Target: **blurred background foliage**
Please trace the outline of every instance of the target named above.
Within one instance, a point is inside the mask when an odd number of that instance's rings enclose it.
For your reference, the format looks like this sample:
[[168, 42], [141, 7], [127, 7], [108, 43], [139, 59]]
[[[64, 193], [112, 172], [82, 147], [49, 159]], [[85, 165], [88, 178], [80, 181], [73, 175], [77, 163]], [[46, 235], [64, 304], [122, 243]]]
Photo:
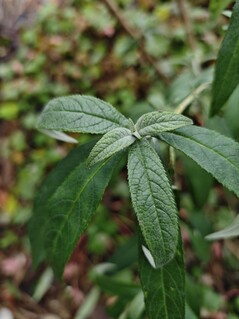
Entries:
[[[108, 101], [127, 116], [135, 119], [143, 113], [155, 110], [182, 111], [194, 120], [195, 124], [211, 128], [239, 141], [238, 109], [239, 89], [236, 90], [219, 116], [208, 118], [213, 71], [218, 51], [229, 22], [228, 14], [221, 14], [224, 9], [232, 10], [233, 1], [214, 1], [198, 0], [194, 1], [118, 0], [25, 1], [25, 7], [19, 9], [19, 14], [4, 19], [4, 6], [7, 2], [2, 0], [0, 16], [0, 171], [0, 319], [23, 318], [63, 319], [112, 318], [145, 318], [142, 295], [137, 271], [137, 245], [135, 223], [126, 182], [127, 176], [123, 165], [112, 181], [93, 221], [76, 248], [65, 270], [64, 283], [55, 281], [51, 270], [45, 265], [35, 271], [31, 267], [31, 255], [27, 233], [27, 223], [31, 214], [33, 199], [46, 175], [69, 151], [73, 146], [50, 138], [35, 130], [38, 113], [51, 98], [68, 94], [82, 94], [93, 95]], [[175, 162], [175, 172], [170, 165], [170, 154], [165, 145], [159, 145], [159, 152], [167, 164], [174, 185], [182, 227], [187, 275], [187, 318], [230, 319], [239, 318], [239, 252], [237, 239], [213, 242], [206, 241], [204, 237], [210, 233], [228, 226], [234, 219], [239, 208], [238, 200], [193, 162], [181, 154], [171, 154]], [[83, 143], [89, 139], [87, 135], [73, 136]]]

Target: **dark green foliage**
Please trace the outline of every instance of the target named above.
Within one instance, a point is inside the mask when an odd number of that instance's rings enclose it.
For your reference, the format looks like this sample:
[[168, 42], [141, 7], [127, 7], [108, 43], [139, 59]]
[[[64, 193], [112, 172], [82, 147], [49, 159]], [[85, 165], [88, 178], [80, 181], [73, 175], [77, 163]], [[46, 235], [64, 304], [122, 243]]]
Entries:
[[[37, 217], [33, 234], [36, 243], [46, 243], [46, 237], [41, 228], [48, 224], [42, 221], [48, 213], [43, 201], [49, 197], [39, 186], [42, 179], [72, 149], [72, 145], [57, 141], [34, 129], [38, 113], [49, 100], [59, 96], [81, 94], [97, 96], [112, 104], [127, 117], [136, 121], [144, 113], [145, 117], [136, 125], [140, 135], [145, 137], [161, 130], [176, 129], [184, 120], [190, 123], [191, 119], [183, 117], [179, 120], [174, 112], [181, 112], [191, 118], [197, 123], [239, 141], [238, 86], [219, 114], [208, 120], [208, 110], [211, 103], [211, 82], [218, 49], [230, 21], [231, 10], [236, 1], [224, 0], [197, 1], [109, 0], [119, 6], [118, 10], [128, 26], [140, 34], [136, 40], [132, 38], [103, 1], [80, 0], [66, 1], [59, 0], [39, 1], [2, 0], [6, 5], [10, 5], [16, 15], [17, 9], [11, 3], [44, 3], [41, 8], [33, 25], [18, 32], [19, 40], [16, 50], [10, 59], [0, 64], [0, 154], [0, 244], [1, 252], [0, 305], [7, 305], [10, 297], [14, 317], [20, 316], [14, 306], [17, 293], [17, 305], [21, 305], [21, 312], [26, 309], [30, 319], [36, 315], [38, 299], [46, 317], [51, 304], [61, 303], [50, 312], [61, 318], [65, 310], [69, 318], [97, 318], [99, 308], [109, 312], [102, 316], [117, 319], [145, 319], [143, 293], [139, 287], [137, 267], [137, 237], [133, 235], [136, 216], [132, 213], [124, 160], [117, 169], [103, 199], [67, 265], [65, 274], [66, 284], [53, 280], [53, 275], [46, 262], [33, 272], [31, 268], [31, 258], [24, 225], [32, 213], [32, 199], [35, 194], [44, 196], [36, 200], [34, 211]], [[202, 316], [236, 319], [238, 315], [238, 298], [234, 297], [218, 302], [221, 296], [228, 296], [237, 283], [238, 259], [235, 239], [213, 243], [205, 240], [205, 235], [221, 230], [234, 222], [238, 209], [238, 202], [234, 195], [214, 182], [214, 178], [190, 158], [171, 149], [161, 141], [159, 132], [157, 140], [151, 141], [167, 170], [168, 166], [177, 204], [185, 247], [185, 261], [188, 273], [195, 284], [188, 292], [185, 318], [190, 319]], [[89, 141], [88, 135], [74, 133], [67, 137], [61, 132], [43, 129], [48, 135], [66, 142], [78, 141], [81, 145]], [[25, 256], [29, 262], [12, 275], [3, 273], [10, 257], [16, 258]], [[102, 153], [100, 143], [91, 156], [91, 161], [106, 158], [124, 146], [116, 139], [117, 143]], [[93, 265], [100, 269], [106, 267], [105, 262], [114, 264], [109, 272], [103, 273], [101, 281], [91, 277], [91, 269]], [[68, 156], [59, 174], [59, 181], [78, 165], [78, 157], [68, 166]], [[44, 244], [43, 250], [32, 250], [36, 264], [45, 259], [48, 246]], [[184, 3], [191, 27], [189, 33], [178, 4]], [[131, 134], [131, 123], [127, 119], [125, 141], [135, 141], [137, 137]], [[40, 298], [37, 289], [46, 283], [45, 273], [52, 275]], [[85, 301], [76, 304], [77, 282]], [[233, 226], [217, 236], [230, 236], [237, 233]], [[152, 58], [153, 64], [148, 63], [141, 51], [141, 45]], [[68, 277], [72, 264], [78, 269], [73, 280]], [[4, 55], [7, 49], [0, 36], [0, 52]], [[27, 296], [31, 296], [32, 315], [25, 300]], [[158, 73], [157, 68], [168, 80], [166, 86]], [[89, 303], [92, 294], [97, 290], [96, 302]], [[56, 127], [65, 119], [66, 112], [63, 117], [59, 116]], [[137, 282], [138, 288], [131, 293], [130, 288]], [[233, 82], [229, 79], [226, 83], [227, 90]], [[99, 298], [99, 288], [106, 293]], [[54, 193], [53, 189], [47, 183], [47, 190]], [[156, 115], [162, 120], [154, 124]], [[70, 120], [75, 120], [78, 115], [74, 113]], [[191, 48], [190, 35], [195, 41]], [[164, 121], [171, 116], [172, 122]], [[225, 89], [221, 86], [217, 94]], [[94, 155], [96, 150], [100, 157]], [[85, 306], [89, 309], [86, 315]]]
[[94, 143], [89, 143], [74, 150], [50, 175], [36, 199], [34, 215], [30, 222], [29, 232], [32, 243], [32, 247], [34, 264], [37, 265], [46, 254], [57, 276], [61, 277], [65, 265], [78, 241], [80, 236], [86, 228], [102, 197], [111, 176], [113, 170], [120, 159], [119, 156], [89, 168], [85, 162]]
[[152, 254], [154, 262], [156, 268], [160, 268], [172, 259], [176, 250], [178, 234], [177, 233], [178, 224], [177, 211], [172, 191], [166, 173], [158, 155], [147, 140], [142, 139], [134, 144], [129, 151], [128, 168], [129, 185], [133, 206], [135, 210], [139, 224], [145, 240], [146, 246]]
[[233, 10], [233, 12], [228, 30], [218, 55], [216, 67], [215, 76], [213, 84], [213, 96], [210, 114], [215, 116], [224, 105], [239, 83], [239, 58], [238, 60], [239, 52], [239, 1], [237, 0]]
[[185, 313], [185, 299], [184, 292], [185, 288], [184, 265], [182, 242], [180, 230], [178, 231], [178, 243], [174, 258], [166, 265], [161, 268], [157, 269], [152, 268], [142, 251], [142, 245], [144, 245], [144, 241], [141, 236], [139, 243], [139, 256], [140, 278], [145, 297], [147, 313], [150, 319], [157, 319], [161, 318], [170, 319], [184, 319]]
[[178, 129], [171, 133], [162, 133], [160, 138], [177, 149], [180, 150], [195, 161], [204, 169], [211, 174], [221, 183], [238, 196], [239, 196], [239, 191], [238, 187], [239, 183], [239, 144], [233, 140], [214, 131], [199, 127], [193, 126], [189, 128], [186, 127]]
[[[53, 122], [52, 129], [69, 130], [82, 132], [101, 133], [106, 133], [96, 144], [91, 152], [92, 143], [80, 147], [69, 155], [69, 163], [66, 167], [66, 171], [62, 173], [65, 161], [56, 170], [52, 172], [36, 201], [34, 214], [30, 224], [30, 234], [33, 250], [39, 251], [40, 257], [33, 255], [36, 264], [45, 256], [53, 267], [56, 275], [61, 276], [65, 265], [83, 231], [85, 230], [95, 211], [116, 165], [120, 158], [116, 153], [128, 148], [128, 173], [129, 185], [132, 201], [142, 234], [139, 256], [141, 281], [145, 299], [146, 308], [150, 319], [167, 318], [183, 319], [185, 315], [183, 249], [178, 222], [177, 211], [170, 183], [160, 158], [151, 143], [153, 137], [163, 140], [173, 147], [182, 151], [215, 177], [220, 182], [239, 196], [238, 190], [239, 178], [239, 144], [217, 132], [191, 125], [192, 121], [181, 115], [167, 113], [153, 112], [141, 116], [135, 124], [116, 111], [112, 106], [100, 100], [87, 96], [71, 96], [52, 100], [45, 108], [39, 121], [39, 128], [50, 129]], [[111, 284], [101, 275], [98, 280], [103, 289], [116, 289], [118, 294], [122, 288], [125, 295], [125, 289], [130, 293], [129, 289], [117, 281]], [[201, 248], [203, 244], [198, 246], [198, 255], [204, 259]], [[36, 241], [35, 236], [40, 222], [40, 236]], [[133, 292], [137, 302], [136, 292]]]

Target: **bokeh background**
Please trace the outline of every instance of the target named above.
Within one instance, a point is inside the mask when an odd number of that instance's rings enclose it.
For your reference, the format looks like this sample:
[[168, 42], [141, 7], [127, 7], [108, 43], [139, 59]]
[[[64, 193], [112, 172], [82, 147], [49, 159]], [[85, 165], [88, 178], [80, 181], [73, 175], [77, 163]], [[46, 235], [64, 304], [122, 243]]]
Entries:
[[[0, 0], [0, 266], [0, 319], [73, 319], [145, 318], [137, 268], [137, 247], [135, 217], [131, 207], [127, 183], [126, 169], [123, 165], [113, 178], [91, 224], [79, 242], [65, 270], [64, 281], [57, 281], [46, 263], [36, 270], [31, 268], [31, 251], [26, 227], [32, 212], [33, 200], [44, 178], [51, 170], [74, 146], [53, 139], [37, 131], [35, 127], [38, 115], [44, 106], [51, 98], [69, 94], [84, 94], [97, 96], [109, 102], [125, 115], [135, 120], [144, 113], [156, 110], [172, 111], [181, 110], [197, 124], [211, 128], [239, 141], [239, 90], [235, 91], [220, 115], [213, 118], [208, 117], [211, 98], [210, 92], [215, 62], [220, 45], [228, 26], [233, 1], [180, 0], [176, 1], [136, 0], [47, 0]], [[178, 204], [185, 250], [185, 259], [188, 309], [186, 318], [223, 319], [239, 319], [239, 252], [237, 239], [209, 242], [204, 239], [207, 234], [225, 227], [232, 222], [239, 208], [238, 200], [189, 159], [176, 152], [175, 171], [171, 173]], [[169, 168], [169, 152], [165, 145], [161, 145], [162, 156]], [[117, 271], [106, 276], [108, 262], [117, 264]], [[74, 135], [82, 144], [91, 138], [86, 135]]]

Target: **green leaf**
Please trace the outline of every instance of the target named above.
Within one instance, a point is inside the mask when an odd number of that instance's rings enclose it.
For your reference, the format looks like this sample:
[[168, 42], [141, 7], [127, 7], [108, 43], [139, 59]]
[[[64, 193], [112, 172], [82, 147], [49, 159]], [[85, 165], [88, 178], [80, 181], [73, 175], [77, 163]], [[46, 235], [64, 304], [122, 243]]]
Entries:
[[228, 127], [228, 129], [232, 135], [234, 139], [239, 140], [239, 124], [238, 126], [239, 110], [238, 104], [239, 96], [239, 86], [237, 86], [233, 93], [230, 97], [226, 104], [225, 108], [225, 112], [223, 114], [223, 119], [225, 122], [224, 126]]
[[145, 298], [146, 309], [149, 319], [185, 319], [185, 297], [184, 293], [185, 287], [185, 279], [184, 268], [183, 251], [181, 235], [179, 230], [179, 237], [176, 252], [174, 258], [169, 263], [158, 269], [151, 267], [142, 250], [144, 243], [141, 236], [139, 243], [139, 266], [141, 283]]
[[214, 115], [221, 109], [235, 89], [239, 83], [239, 24], [239, 0], [237, 0], [233, 10], [233, 12], [228, 30], [226, 34], [218, 55], [212, 92], [213, 96], [210, 114]]
[[40, 301], [48, 291], [53, 283], [54, 278], [54, 274], [51, 268], [48, 267], [43, 273], [39, 279], [38, 280], [35, 289], [34, 288], [33, 298], [35, 301], [40, 302]]
[[214, 180], [212, 176], [203, 169], [196, 163], [192, 159], [188, 157], [183, 154], [181, 154], [180, 159], [182, 162], [184, 169], [184, 173], [190, 190], [192, 194], [192, 198], [197, 208], [201, 209], [206, 203], [208, 199], [210, 191], [212, 187], [213, 181]]
[[47, 135], [52, 138], [65, 142], [69, 143], [73, 143], [77, 144], [78, 142], [77, 140], [68, 135], [64, 133], [59, 131], [52, 130], [40, 129], [42, 130], [38, 130], [42, 133]]
[[34, 201], [33, 214], [30, 220], [28, 229], [29, 233], [32, 250], [33, 263], [33, 267], [35, 267], [41, 263], [42, 261], [46, 259], [45, 242], [46, 230], [46, 226], [48, 219], [49, 212], [48, 209], [48, 200], [52, 197], [59, 187], [63, 184], [65, 179], [69, 176], [72, 171], [85, 160], [86, 156], [84, 153], [88, 154], [95, 143], [91, 142], [91, 143], [83, 145], [76, 148], [68, 154], [68, 156], [57, 165], [48, 176], [37, 193]]
[[69, 258], [80, 236], [84, 231], [97, 207], [112, 174], [113, 169], [122, 156], [114, 157], [106, 162], [96, 165], [89, 169], [85, 162], [94, 143], [92, 142], [77, 148], [69, 154], [67, 158], [60, 163], [51, 173], [42, 187], [35, 201], [33, 216], [30, 222], [29, 228], [29, 232], [32, 248], [33, 258], [33, 262], [35, 266], [47, 257], [55, 272], [59, 278], [62, 274], [65, 264]]
[[142, 291], [140, 291], [127, 305], [124, 311], [120, 316], [119, 319], [141, 319], [144, 312], [145, 311], [144, 296]]
[[160, 134], [162, 140], [177, 149], [180, 150], [200, 165], [204, 169], [211, 174], [221, 183], [230, 190], [233, 191], [239, 198], [239, 144], [233, 140], [218, 133], [201, 127], [193, 126], [178, 129], [172, 132], [167, 132]]
[[39, 118], [38, 127], [40, 128], [52, 130], [77, 132], [97, 134], [104, 134], [115, 128], [123, 126], [124, 127], [128, 127], [129, 121], [111, 105], [101, 100], [94, 97], [81, 95], [73, 95], [66, 97], [62, 97], [51, 100], [46, 106]]
[[211, 234], [206, 236], [206, 239], [210, 240], [214, 240], [225, 239], [239, 236], [239, 216], [237, 216], [232, 224], [227, 227], [224, 229]]
[[100, 289], [97, 287], [93, 287], [89, 293], [85, 296], [84, 300], [79, 307], [74, 319], [86, 319], [90, 317], [88, 316], [91, 316], [95, 309], [100, 298]]
[[89, 164], [90, 166], [97, 163], [110, 157], [117, 152], [126, 148], [132, 144], [135, 140], [136, 139], [132, 134], [132, 133], [129, 129], [123, 128], [117, 128], [107, 133], [100, 139], [92, 150], [89, 156]]
[[138, 294], [140, 290], [140, 286], [137, 284], [129, 282], [126, 282], [117, 278], [105, 275], [96, 275], [95, 273], [93, 280], [102, 290], [108, 294], [119, 296], [130, 299], [134, 298], [136, 294]]
[[216, 17], [222, 13], [222, 12], [228, 5], [231, 1], [232, 0], [210, 0], [210, 3], [209, 8], [211, 12], [212, 12], [215, 17], [216, 15]]
[[[118, 247], [111, 257], [108, 259], [108, 263], [112, 263], [115, 267], [114, 271], [119, 270], [121, 270], [128, 267], [137, 262], [138, 258], [138, 253], [137, 249], [138, 245], [138, 240], [136, 236], [132, 236], [125, 241], [122, 245], [118, 246]], [[113, 272], [113, 271], [114, 270], [110, 271]]]
[[141, 230], [145, 239], [147, 247], [152, 255], [154, 261], [155, 267], [160, 267], [170, 261], [174, 256], [177, 244], [178, 222], [177, 212], [170, 183], [160, 159], [156, 152], [149, 142], [145, 139], [141, 139], [133, 144], [129, 151], [128, 166], [128, 172], [129, 184], [133, 206], [137, 216]]
[[156, 112], [158, 111], [154, 112], [147, 113], [140, 117], [136, 124], [136, 128], [140, 135], [143, 136], [151, 135], [152, 136], [158, 135], [158, 133], [165, 131], [170, 131], [184, 126], [193, 124], [192, 120], [182, 115], [175, 114], [167, 112]]
[[192, 310], [188, 304], [186, 303], [185, 315], [185, 319], [197, 319], [197, 317]]

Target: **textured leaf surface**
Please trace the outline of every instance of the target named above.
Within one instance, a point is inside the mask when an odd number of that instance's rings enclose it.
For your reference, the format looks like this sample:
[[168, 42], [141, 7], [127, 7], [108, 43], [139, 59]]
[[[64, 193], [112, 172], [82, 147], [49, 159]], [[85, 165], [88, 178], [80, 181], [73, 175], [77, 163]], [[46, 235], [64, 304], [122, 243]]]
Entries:
[[239, 144], [233, 140], [218, 133], [201, 127], [193, 126], [178, 129], [172, 132], [166, 132], [161, 134], [161, 139], [178, 150], [180, 150], [190, 157], [204, 169], [210, 173], [221, 183], [230, 190], [234, 192], [239, 197]]
[[69, 154], [69, 155], [48, 177], [36, 199], [35, 203], [33, 216], [31, 220], [29, 229], [33, 255], [33, 259], [35, 266], [47, 256], [57, 276], [61, 276], [65, 265], [77, 242], [80, 236], [87, 226], [102, 196], [111, 176], [114, 167], [121, 157], [115, 157], [106, 162], [96, 165], [89, 169], [86, 164], [86, 160], [93, 145], [91, 142], [87, 144], [79, 147]]
[[128, 172], [129, 184], [133, 206], [137, 216], [141, 230], [145, 239], [147, 247], [153, 256], [156, 267], [160, 267], [168, 262], [173, 258], [177, 244], [178, 223], [177, 212], [174, 201], [174, 197], [165, 171], [160, 159], [151, 144], [145, 139], [141, 139], [140, 141], [136, 141], [131, 147], [129, 152], [128, 167]]
[[216, 66], [215, 76], [213, 84], [213, 96], [211, 110], [211, 115], [215, 115], [223, 106], [239, 83], [239, 0], [237, 0], [235, 5], [233, 11], [229, 27], [219, 52], [217, 61]]
[[169, 263], [158, 269], [152, 268], [145, 256], [142, 250], [142, 246], [144, 242], [141, 237], [139, 248], [139, 264], [141, 284], [144, 292], [147, 315], [151, 319], [185, 319], [185, 300], [184, 291], [185, 285], [184, 266], [182, 242], [180, 231], [179, 234], [179, 238], [175, 256]]
[[79, 164], [84, 160], [85, 155], [82, 154], [85, 152], [89, 152], [95, 143], [89, 143], [88, 145], [80, 146], [71, 151], [66, 158], [59, 163], [52, 171], [43, 183], [42, 186], [37, 194], [34, 202], [33, 213], [29, 223], [29, 233], [32, 250], [33, 266], [35, 267], [41, 262], [46, 259], [45, 242], [45, 238], [46, 226], [48, 218], [48, 201], [57, 190], [60, 185], [64, 183], [64, 181], [67, 177], [76, 167]]
[[136, 123], [136, 128], [139, 133], [141, 136], [145, 136], [149, 135], [154, 136], [161, 132], [166, 131], [170, 131], [178, 128], [184, 126], [193, 124], [192, 120], [182, 115], [165, 112], [152, 112], [144, 114]]
[[124, 127], [128, 127], [128, 120], [111, 105], [101, 100], [94, 97], [81, 95], [72, 95], [67, 97], [62, 97], [51, 100], [46, 106], [39, 119], [38, 127], [51, 130], [79, 132], [97, 134], [103, 134], [115, 128], [123, 126]]
[[124, 149], [129, 146], [134, 142], [136, 138], [132, 136], [132, 132], [128, 129], [124, 128], [117, 128], [107, 133], [100, 139], [92, 150], [89, 156], [89, 165], [92, 165], [98, 162], [108, 158], [117, 152]]
[[218, 231], [207, 236], [206, 235], [206, 239], [211, 240], [225, 239], [239, 236], [239, 216], [237, 216], [232, 224], [224, 229], [220, 231]]

